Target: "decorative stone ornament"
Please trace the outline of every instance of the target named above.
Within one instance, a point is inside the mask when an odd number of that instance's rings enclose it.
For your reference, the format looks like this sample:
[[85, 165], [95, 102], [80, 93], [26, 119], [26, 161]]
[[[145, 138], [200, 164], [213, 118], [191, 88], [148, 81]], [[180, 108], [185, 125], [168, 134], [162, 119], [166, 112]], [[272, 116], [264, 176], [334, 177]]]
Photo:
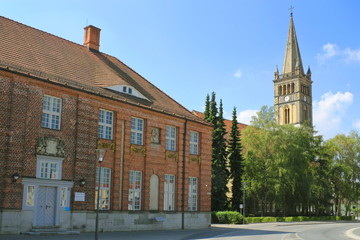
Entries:
[[46, 136], [44, 137], [40, 137], [38, 140], [37, 148], [36, 149], [36, 153], [40, 155], [52, 156], [57, 157], [65, 157], [65, 145], [64, 141], [58, 138], [50, 136]]

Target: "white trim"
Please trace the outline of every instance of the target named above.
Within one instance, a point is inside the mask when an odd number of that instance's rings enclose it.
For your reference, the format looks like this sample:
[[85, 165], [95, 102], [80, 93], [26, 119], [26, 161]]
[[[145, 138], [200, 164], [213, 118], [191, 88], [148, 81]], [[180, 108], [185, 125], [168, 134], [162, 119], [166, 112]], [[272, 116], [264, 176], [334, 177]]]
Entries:
[[[42, 127], [51, 129], [60, 130], [61, 128], [61, 123], [62, 103], [62, 99], [60, 98], [48, 95], [44, 95], [43, 98], [43, 104], [42, 117], [42, 121], [41, 125]], [[58, 121], [58, 127], [54, 127], [52, 126], [53, 118], [55, 118], [58, 117], [59, 119], [54, 121]], [[43, 115], [46, 114], [48, 115], [48, 121], [46, 125], [43, 124]], [[53, 111], [54, 106], [56, 105], [59, 104], [58, 111]], [[49, 108], [51, 109], [45, 109], [45, 102], [48, 102], [49, 104]], [[60, 102], [54, 102], [54, 100], [58, 100]], [[47, 99], [48, 101], [45, 100]]]
[[167, 125], [166, 128], [166, 142], [165, 146], [166, 150], [175, 151], [176, 151], [177, 147], [176, 138], [177, 140], [177, 134], [176, 127]]
[[[114, 120], [114, 112], [112, 111], [100, 108], [99, 110], [98, 123], [98, 136], [99, 138], [112, 140], [113, 138]], [[106, 121], [106, 117], [107, 113], [111, 113], [111, 123], [107, 123]], [[102, 119], [100, 118], [102, 111], [103, 113], [104, 118], [102, 120], [104, 121], [99, 121]], [[110, 131], [109, 136], [107, 136], [107, 128], [111, 130]], [[100, 130], [100, 126], [103, 127], [101, 132]]]
[[190, 154], [197, 155], [199, 154], [199, 133], [195, 131], [190, 131], [190, 150], [189, 148]]

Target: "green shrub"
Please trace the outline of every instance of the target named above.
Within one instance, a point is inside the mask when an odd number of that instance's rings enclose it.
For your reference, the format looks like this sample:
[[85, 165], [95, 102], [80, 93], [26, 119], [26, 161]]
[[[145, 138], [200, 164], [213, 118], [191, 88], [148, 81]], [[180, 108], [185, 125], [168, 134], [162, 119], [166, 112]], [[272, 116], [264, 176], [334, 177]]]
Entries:
[[212, 223], [227, 224], [238, 224], [242, 223], [243, 218], [241, 214], [239, 212], [233, 211], [223, 211], [221, 212], [216, 212], [212, 214]]
[[[291, 222], [312, 221], [336, 221], [345, 220], [350, 221], [356, 218], [353, 216], [294, 216], [292, 217], [246, 217], [245, 219], [246, 223], [252, 223], [275, 222]], [[221, 212], [212, 212], [212, 223], [229, 224], [241, 224], [243, 220], [243, 216], [239, 213], [234, 211], [235, 212], [229, 211], [225, 211]]]

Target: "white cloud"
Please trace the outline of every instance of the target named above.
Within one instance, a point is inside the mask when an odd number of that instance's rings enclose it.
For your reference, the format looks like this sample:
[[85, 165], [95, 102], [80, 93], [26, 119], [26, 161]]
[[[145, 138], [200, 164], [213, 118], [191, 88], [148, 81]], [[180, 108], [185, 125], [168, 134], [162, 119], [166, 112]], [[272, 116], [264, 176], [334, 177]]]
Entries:
[[252, 116], [256, 116], [256, 113], [260, 111], [258, 110], [254, 110], [248, 109], [250, 110], [247, 110], [239, 112], [237, 119], [239, 123], [248, 124], [250, 124], [251, 118]]
[[360, 49], [356, 50], [351, 50], [350, 48], [346, 48], [344, 51], [344, 53], [346, 57], [346, 61], [348, 62], [357, 61], [355, 62], [360, 62]]
[[322, 46], [322, 52], [317, 54], [317, 58], [320, 65], [324, 64], [326, 61], [332, 58], [337, 57], [341, 57], [341, 59], [348, 63], [351, 62], [356, 62], [360, 63], [360, 49], [354, 49], [348, 48], [342, 49], [335, 44], [331, 43], [328, 43]]
[[323, 44], [322, 50], [323, 48], [323, 52], [319, 54], [317, 54], [317, 58], [320, 64], [323, 64], [326, 60], [331, 58], [337, 55], [341, 54], [341, 53], [338, 49], [337, 45], [336, 44], [328, 43], [324, 45]]
[[359, 130], [360, 130], [360, 119], [358, 119], [353, 122], [353, 127]]
[[239, 69], [232, 75], [236, 78], [241, 78], [242, 76], [243, 75], [241, 70]]
[[331, 92], [327, 92], [321, 96], [321, 101], [313, 101], [313, 108], [314, 121], [315, 129], [319, 131], [319, 134], [324, 135], [325, 138], [328, 138], [339, 132], [341, 128], [343, 118], [346, 113], [348, 107], [352, 104], [354, 95], [349, 92], [342, 93], [338, 91], [335, 95]]

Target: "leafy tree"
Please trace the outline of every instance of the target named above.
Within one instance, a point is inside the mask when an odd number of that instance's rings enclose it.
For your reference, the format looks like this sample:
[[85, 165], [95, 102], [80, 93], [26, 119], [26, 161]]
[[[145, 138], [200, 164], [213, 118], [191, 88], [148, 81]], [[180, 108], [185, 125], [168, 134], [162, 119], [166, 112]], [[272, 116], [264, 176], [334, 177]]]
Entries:
[[259, 112], [258, 111], [256, 116], [252, 116], [251, 122], [251, 126], [259, 128], [268, 128], [274, 125], [275, 123], [274, 113], [274, 109], [273, 107], [263, 106]]
[[240, 136], [240, 132], [238, 128], [238, 124], [237, 117], [236, 108], [234, 107], [232, 115], [232, 124], [227, 152], [227, 157], [229, 162], [230, 172], [229, 178], [232, 180], [231, 191], [232, 192], [231, 205], [232, 210], [238, 210], [239, 205], [243, 202], [242, 199], [243, 195], [242, 190], [243, 160], [242, 153], [242, 148]]
[[357, 201], [359, 196], [360, 162], [360, 137], [358, 133], [353, 131], [347, 136], [344, 134], [340, 134], [331, 139], [326, 142], [326, 146], [328, 147], [330, 155], [332, 159], [331, 180], [334, 186], [335, 200], [337, 206], [336, 213], [338, 215], [342, 215], [341, 210], [341, 205], [345, 203], [346, 210], [345, 214], [348, 215], [350, 211], [351, 204]]

